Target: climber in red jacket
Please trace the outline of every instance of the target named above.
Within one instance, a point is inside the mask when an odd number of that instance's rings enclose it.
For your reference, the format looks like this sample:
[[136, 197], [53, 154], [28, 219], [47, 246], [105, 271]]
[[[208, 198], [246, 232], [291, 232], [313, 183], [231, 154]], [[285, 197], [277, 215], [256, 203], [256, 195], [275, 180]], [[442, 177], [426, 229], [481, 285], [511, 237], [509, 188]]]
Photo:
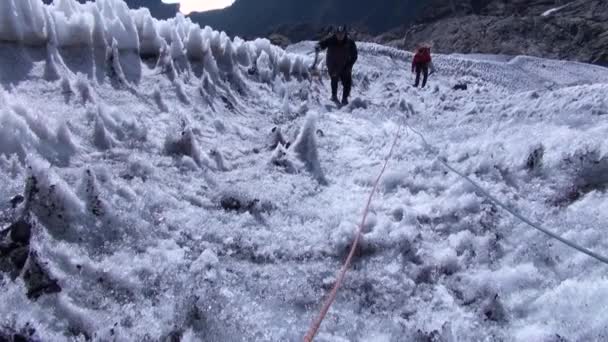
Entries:
[[412, 73], [416, 72], [416, 78], [415, 82], [414, 87], [418, 87], [420, 80], [420, 76], [422, 72], [423, 74], [422, 88], [426, 87], [427, 80], [429, 73], [429, 68], [432, 62], [430, 47], [426, 46], [419, 46], [416, 50], [412, 63]]

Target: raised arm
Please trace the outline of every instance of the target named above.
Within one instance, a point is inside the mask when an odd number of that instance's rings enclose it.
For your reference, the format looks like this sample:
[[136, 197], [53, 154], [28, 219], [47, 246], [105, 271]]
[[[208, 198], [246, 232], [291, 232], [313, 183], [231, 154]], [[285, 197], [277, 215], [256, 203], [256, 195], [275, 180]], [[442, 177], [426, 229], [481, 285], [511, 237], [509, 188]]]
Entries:
[[327, 49], [331, 44], [332, 43], [332, 39], [334, 39], [333, 35], [328, 37], [320, 41], [319, 42], [316, 46], [316, 50], [318, 51]]

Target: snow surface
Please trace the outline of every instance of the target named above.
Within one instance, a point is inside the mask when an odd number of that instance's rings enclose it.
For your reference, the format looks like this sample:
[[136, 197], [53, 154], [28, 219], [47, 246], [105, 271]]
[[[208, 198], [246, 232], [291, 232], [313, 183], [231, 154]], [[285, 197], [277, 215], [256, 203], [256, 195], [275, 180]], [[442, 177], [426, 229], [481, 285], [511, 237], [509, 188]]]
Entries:
[[[361, 44], [351, 105], [336, 111], [328, 102], [329, 82], [308, 77], [313, 42], [297, 44], [284, 51], [263, 40], [247, 42], [207, 28], [201, 29], [182, 16], [166, 21], [152, 20], [146, 10], [129, 11], [121, 1], [103, 0], [83, 5], [67, 0], [46, 7], [33, 0], [7, 0], [0, 3], [0, 227], [13, 223], [28, 208], [35, 228], [30, 246], [63, 291], [28, 300], [23, 277], [0, 276], [0, 332], [35, 329], [34, 339], [64, 341], [89, 338], [96, 341], [154, 341], [180, 337], [185, 341], [300, 341], [344, 259], [372, 183], [403, 120], [422, 131], [449, 161], [503, 200], [550, 229], [600, 253], [607, 254], [608, 184], [608, 69], [584, 64], [517, 56], [508, 61], [461, 56], [436, 56], [436, 69], [426, 90], [413, 89], [409, 66], [412, 54], [372, 44]], [[500, 210], [430, 157], [418, 137], [410, 132], [402, 135], [375, 200], [358, 256], [317, 341], [601, 341], [608, 337], [608, 267], [534, 231]], [[35, 181], [38, 193], [14, 210], [8, 201]], [[453, 91], [453, 85], [467, 82], [467, 91]], [[255, 63], [258, 73], [247, 73]]]

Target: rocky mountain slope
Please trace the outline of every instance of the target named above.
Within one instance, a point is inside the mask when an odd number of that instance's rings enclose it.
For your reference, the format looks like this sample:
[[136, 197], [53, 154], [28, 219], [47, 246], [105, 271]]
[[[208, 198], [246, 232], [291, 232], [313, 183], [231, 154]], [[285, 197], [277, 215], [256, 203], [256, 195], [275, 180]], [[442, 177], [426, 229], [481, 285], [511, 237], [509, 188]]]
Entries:
[[316, 0], [311, 2], [268, 0], [256, 1], [238, 0], [234, 5], [224, 10], [195, 14], [191, 18], [201, 24], [208, 24], [233, 34], [249, 37], [258, 35], [275, 36], [277, 42], [285, 44], [286, 38], [293, 42], [304, 40], [316, 39], [326, 31], [328, 25], [346, 23], [367, 34], [357, 34], [358, 39], [368, 40], [410, 50], [420, 41], [432, 41], [436, 51], [447, 53], [483, 53], [517, 55], [521, 54], [602, 64], [608, 64], [608, 2], [601, 0], [471, 0], [464, 1], [444, 0], [419, 1], [415, 0], [401, 1], [385, 0], [374, 2], [336, 0], [326, 1]]
[[449, 0], [435, 0], [422, 12], [416, 25], [404, 25], [400, 28], [379, 36], [375, 41], [405, 49], [413, 49], [416, 43], [422, 41], [431, 41], [438, 52], [481, 53], [516, 55], [521, 54], [582, 61], [604, 65], [608, 65], [608, 2], [599, 0], [553, 1], [549, 0], [517, 1], [494, 0], [477, 6], [463, 5], [452, 7]]
[[[334, 24], [348, 24], [364, 28], [370, 32], [377, 34], [414, 20], [417, 12], [423, 7], [424, 1], [418, 0], [385, 0], [373, 2], [365, 0], [313, 0], [307, 1], [285, 0], [237, 0], [231, 7], [221, 10], [194, 14], [190, 17], [196, 22], [223, 30], [229, 33], [243, 36], [262, 35], [267, 34], [282, 25], [287, 30], [290, 26], [305, 24], [310, 25], [311, 33], [324, 26]], [[300, 38], [292, 36], [288, 38]]]

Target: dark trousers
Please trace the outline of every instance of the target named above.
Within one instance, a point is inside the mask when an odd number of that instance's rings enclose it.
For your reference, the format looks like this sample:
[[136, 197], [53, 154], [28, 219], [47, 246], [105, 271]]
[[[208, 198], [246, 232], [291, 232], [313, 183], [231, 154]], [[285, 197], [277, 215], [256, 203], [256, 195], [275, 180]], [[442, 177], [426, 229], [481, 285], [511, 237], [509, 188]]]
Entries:
[[343, 94], [342, 98], [347, 100], [350, 95], [351, 90], [352, 86], [352, 70], [347, 70], [335, 76], [331, 75], [331, 80], [332, 98], [337, 98], [338, 84], [341, 81], [343, 88]]
[[429, 72], [429, 67], [428, 63], [417, 63], [415, 66], [416, 78], [414, 87], [418, 87], [420, 80], [421, 72], [423, 75], [422, 87], [423, 89], [426, 85], [427, 81]]

